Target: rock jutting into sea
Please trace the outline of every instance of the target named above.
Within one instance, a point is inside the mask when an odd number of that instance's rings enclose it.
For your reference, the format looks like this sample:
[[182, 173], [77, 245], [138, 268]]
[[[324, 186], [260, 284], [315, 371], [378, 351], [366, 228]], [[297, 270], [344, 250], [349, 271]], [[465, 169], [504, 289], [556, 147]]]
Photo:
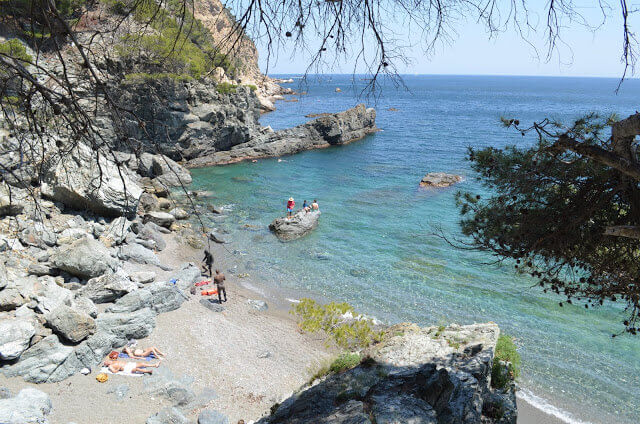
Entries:
[[299, 424], [316, 422], [369, 424], [378, 423], [411, 423], [434, 424], [444, 423], [475, 424], [515, 424], [517, 419], [515, 385], [511, 382], [504, 388], [492, 388], [491, 373], [499, 330], [495, 323], [458, 326], [420, 328], [413, 324], [400, 324], [390, 328], [388, 339], [365, 350], [361, 364], [345, 372], [334, 374], [301, 390], [282, 402], [273, 406], [271, 415], [260, 420], [256, 424]]
[[375, 124], [376, 112], [374, 108], [366, 108], [364, 104], [360, 104], [352, 108], [339, 113], [323, 115], [316, 119], [296, 127], [273, 132], [269, 129], [263, 128], [261, 134], [251, 137], [247, 140], [224, 149], [192, 159], [187, 162], [188, 167], [199, 167], [233, 163], [250, 159], [282, 156], [297, 153], [301, 151], [345, 144], [361, 139], [369, 134], [375, 133], [378, 129]]
[[462, 177], [458, 175], [439, 172], [433, 172], [425, 175], [422, 179], [420, 183], [420, 187], [426, 187], [441, 188], [448, 187], [461, 181], [462, 181]]
[[289, 218], [285, 217], [277, 218], [269, 225], [269, 229], [282, 241], [291, 241], [302, 237], [308, 234], [317, 227], [320, 214], [320, 211], [313, 211], [307, 212], [302, 209]]

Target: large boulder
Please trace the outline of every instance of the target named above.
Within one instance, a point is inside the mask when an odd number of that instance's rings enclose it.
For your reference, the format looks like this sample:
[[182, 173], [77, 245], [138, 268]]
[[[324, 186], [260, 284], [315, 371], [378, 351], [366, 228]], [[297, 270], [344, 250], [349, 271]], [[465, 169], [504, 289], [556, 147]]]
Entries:
[[114, 335], [121, 342], [125, 342], [131, 339], [141, 339], [150, 335], [155, 325], [155, 313], [149, 308], [144, 308], [137, 311], [130, 312], [112, 313], [107, 312], [100, 314], [96, 320], [97, 327], [99, 332], [106, 332]]
[[122, 246], [119, 251], [119, 257], [123, 260], [141, 264], [148, 264], [157, 266], [164, 269], [171, 269], [166, 266], [162, 265], [159, 259], [153, 251], [137, 243], [133, 243]]
[[5, 319], [0, 321], [0, 360], [12, 360], [18, 358], [29, 346], [31, 339], [35, 334], [35, 326], [30, 320], [22, 319]]
[[34, 388], [23, 388], [14, 398], [0, 399], [0, 423], [7, 424], [40, 424], [47, 423], [46, 417], [53, 409], [51, 401], [47, 394]]
[[166, 212], [152, 211], [145, 213], [143, 219], [145, 223], [150, 222], [154, 223], [162, 227], [168, 228], [176, 221], [176, 217]]
[[126, 342], [114, 334], [104, 331], [100, 331], [92, 335], [75, 347], [74, 351], [50, 374], [47, 380], [49, 382], [56, 382], [61, 381], [75, 374], [84, 368], [92, 368], [100, 363], [113, 348], [123, 346]]
[[0, 217], [8, 215], [16, 215], [22, 213], [25, 207], [24, 203], [24, 199], [21, 198], [21, 196], [17, 196], [18, 189], [13, 188], [9, 187], [6, 183], [2, 182], [0, 184]]
[[276, 234], [279, 239], [284, 241], [288, 241], [300, 238], [306, 235], [317, 227], [320, 214], [320, 211], [305, 212], [304, 210], [300, 210], [290, 218], [285, 217], [281, 218], [277, 218], [269, 225], [269, 229]]
[[96, 331], [96, 325], [94, 319], [87, 314], [79, 311], [68, 306], [62, 305], [52, 311], [45, 316], [48, 326], [56, 333], [71, 343], [78, 343], [85, 339]]
[[137, 285], [129, 279], [125, 273], [119, 271], [115, 273], [108, 273], [98, 277], [90, 279], [84, 287], [80, 290], [80, 294], [86, 297], [95, 303], [104, 303], [111, 302], [137, 289]]
[[103, 154], [99, 154], [99, 159], [95, 160], [97, 153], [87, 145], [78, 144], [65, 155], [63, 160], [55, 154], [43, 165], [43, 181], [41, 187], [41, 194], [77, 210], [87, 209], [104, 216], [133, 216], [136, 212], [139, 198], [142, 191], [131, 179], [124, 168], [120, 168], [109, 158]]
[[157, 282], [149, 285], [148, 288], [152, 295], [151, 305], [153, 310], [158, 313], [168, 312], [179, 308], [183, 302], [188, 298], [176, 284], [171, 282]]
[[70, 305], [74, 295], [72, 291], [66, 288], [59, 286], [54, 278], [50, 276], [46, 276], [39, 279], [34, 283], [29, 292], [23, 290], [23, 294], [28, 297], [37, 302], [35, 309], [40, 313], [47, 313], [57, 308], [62, 305]]
[[132, 223], [124, 217], [118, 217], [111, 222], [105, 229], [102, 233], [100, 237], [101, 241], [110, 245], [118, 245], [122, 243], [125, 239]]
[[68, 245], [61, 246], [51, 257], [51, 263], [56, 267], [73, 275], [83, 278], [90, 278], [99, 276], [111, 270], [115, 269], [117, 262], [110, 254], [109, 250], [100, 241], [90, 238], [82, 238]]
[[12, 365], [3, 367], [1, 370], [7, 377], [13, 377], [22, 376], [26, 382], [40, 383], [46, 382], [49, 377], [67, 358], [73, 351], [73, 347], [62, 345], [56, 335], [50, 335], [26, 350], [20, 357], [19, 361]]
[[442, 188], [447, 187], [462, 181], [462, 177], [458, 175], [442, 173], [443, 172], [433, 172], [425, 175], [422, 179], [420, 183], [420, 187]]
[[0, 291], [0, 312], [6, 311], [10, 311], [15, 309], [26, 303], [25, 299], [17, 288], [12, 286], [8, 286], [1, 290]]
[[174, 282], [157, 282], [148, 285], [143, 289], [137, 290], [126, 295], [121, 298], [113, 305], [107, 309], [107, 312], [121, 313], [137, 311], [146, 308], [150, 308], [157, 313], [162, 313], [178, 309], [187, 297]]
[[166, 243], [161, 233], [155, 228], [159, 227], [149, 222], [140, 228], [137, 234], [138, 239], [152, 241], [154, 244], [156, 249], [160, 251], [166, 247]]
[[190, 172], [185, 168], [166, 156], [162, 155], [152, 155], [148, 153], [143, 153], [140, 158], [138, 169], [139, 174], [147, 177], [154, 178], [165, 186], [172, 187], [177, 187], [191, 184], [192, 180]]

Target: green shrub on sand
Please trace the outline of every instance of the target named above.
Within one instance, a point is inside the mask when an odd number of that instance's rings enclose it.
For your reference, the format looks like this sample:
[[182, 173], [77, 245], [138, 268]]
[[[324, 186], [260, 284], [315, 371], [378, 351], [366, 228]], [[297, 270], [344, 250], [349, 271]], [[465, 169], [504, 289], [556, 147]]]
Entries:
[[[509, 382], [519, 377], [521, 364], [521, 358], [511, 337], [507, 335], [500, 335], [496, 346], [492, 369], [492, 386], [499, 388], [505, 388]], [[510, 363], [509, 370], [507, 373], [503, 372], [503, 368], [500, 364], [500, 361], [502, 361]]]
[[323, 305], [319, 304], [312, 299], [304, 298], [292, 308], [291, 313], [297, 317], [299, 327], [304, 331], [312, 333], [320, 331], [325, 333], [329, 341], [333, 341], [340, 348], [351, 350], [366, 347], [375, 342], [381, 341], [384, 336], [384, 331], [376, 331], [371, 320], [356, 313], [352, 306], [346, 303], [339, 303], [333, 302]]

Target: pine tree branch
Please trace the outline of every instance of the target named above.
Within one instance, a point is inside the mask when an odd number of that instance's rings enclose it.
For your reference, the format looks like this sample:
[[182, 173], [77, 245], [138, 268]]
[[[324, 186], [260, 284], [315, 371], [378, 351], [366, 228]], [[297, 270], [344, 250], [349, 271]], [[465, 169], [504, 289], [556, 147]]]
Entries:
[[612, 226], [606, 227], [604, 234], [605, 235], [620, 237], [624, 237], [636, 239], [640, 239], [640, 226], [623, 225], [619, 226]]
[[640, 179], [640, 167], [628, 159], [622, 157], [610, 151], [595, 145], [587, 144], [579, 142], [566, 134], [562, 134], [550, 148], [551, 151], [570, 151], [589, 158], [615, 169], [621, 173], [639, 181]]

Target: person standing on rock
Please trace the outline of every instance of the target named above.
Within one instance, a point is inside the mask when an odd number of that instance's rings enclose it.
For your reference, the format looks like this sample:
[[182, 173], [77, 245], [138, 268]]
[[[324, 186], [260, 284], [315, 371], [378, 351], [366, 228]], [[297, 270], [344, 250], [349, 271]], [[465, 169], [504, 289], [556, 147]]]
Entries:
[[319, 204], [318, 204], [316, 199], [315, 198], [311, 206], [313, 211], [319, 211]]
[[302, 208], [307, 212], [308, 212], [309, 205], [308, 204], [306, 200], [304, 200]]
[[295, 206], [295, 202], [293, 198], [294, 197], [290, 197], [287, 203], [287, 207], [286, 205], [287, 211], [287, 215], [289, 218], [291, 217]]
[[224, 292], [224, 302], [228, 301], [227, 300], [226, 290], [225, 285], [226, 276], [217, 269], [215, 270], [216, 274], [214, 278], [214, 281], [217, 287], [219, 303], [222, 303], [222, 295]]
[[204, 252], [204, 259], [203, 257], [204, 267], [205, 271], [208, 272], [208, 275], [211, 279], [212, 275], [212, 266], [214, 262], [214, 259], [209, 250], [205, 249]]

